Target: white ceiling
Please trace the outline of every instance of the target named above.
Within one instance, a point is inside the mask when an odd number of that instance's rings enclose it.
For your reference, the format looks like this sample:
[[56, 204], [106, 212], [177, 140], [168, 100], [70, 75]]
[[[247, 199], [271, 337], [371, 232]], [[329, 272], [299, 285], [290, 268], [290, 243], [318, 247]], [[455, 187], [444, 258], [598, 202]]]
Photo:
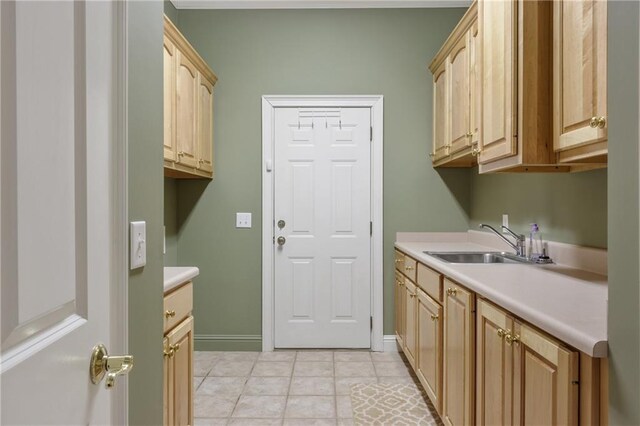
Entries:
[[170, 0], [177, 9], [340, 9], [363, 8], [432, 8], [455, 7], [470, 7], [472, 0]]

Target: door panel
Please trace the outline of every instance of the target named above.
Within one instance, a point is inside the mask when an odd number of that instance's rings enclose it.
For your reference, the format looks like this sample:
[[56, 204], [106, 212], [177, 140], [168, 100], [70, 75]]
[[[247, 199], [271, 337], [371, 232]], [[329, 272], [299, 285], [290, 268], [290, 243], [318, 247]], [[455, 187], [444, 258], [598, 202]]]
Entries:
[[370, 110], [366, 108], [323, 110], [320, 114], [311, 109], [277, 108], [275, 116], [275, 220], [285, 222], [283, 229], [274, 226], [275, 238], [282, 237], [287, 241], [282, 245], [275, 244], [275, 347], [370, 347], [370, 139]]
[[113, 229], [111, 158], [114, 145], [112, 120], [114, 104], [114, 4], [107, 2], [0, 2], [2, 60], [1, 99], [2, 103], [1, 236], [1, 355], [0, 368], [2, 424], [111, 424], [110, 411], [113, 391], [121, 391], [120, 379], [112, 391], [106, 391], [104, 384], [92, 385], [88, 373], [92, 346], [100, 342], [110, 347], [110, 288], [119, 284], [111, 268]]
[[470, 76], [469, 59], [469, 39], [468, 34], [464, 34], [455, 46], [447, 60], [448, 65], [450, 114], [449, 121], [448, 143], [451, 147], [449, 152], [453, 154], [470, 146], [470, 138], [468, 135], [470, 131], [470, 110], [469, 81]]
[[418, 295], [417, 332], [418, 340], [417, 344], [418, 360], [416, 371], [418, 377], [428, 395], [439, 414], [442, 410], [442, 307], [421, 290], [418, 290]]
[[170, 161], [176, 161], [176, 156], [175, 137], [174, 133], [175, 129], [175, 119], [176, 97], [175, 93], [176, 51], [175, 45], [166, 37], [164, 37], [163, 44], [163, 93], [164, 99], [163, 104], [164, 119], [163, 117], [164, 129], [164, 150], [164, 159]]
[[554, 143], [555, 151], [562, 150], [607, 139], [607, 127], [590, 127], [592, 117], [607, 117], [606, 93], [607, 27], [607, 1], [562, 1], [554, 2], [554, 30], [556, 41], [554, 48], [554, 88], [556, 125]]
[[409, 279], [405, 279], [405, 327], [404, 352], [411, 366], [415, 369], [417, 334], [417, 296], [416, 287]]
[[401, 273], [395, 271], [395, 280], [396, 284], [395, 289], [395, 321], [396, 339], [400, 347], [404, 347], [404, 309], [405, 301], [404, 292], [405, 294], [404, 285], [404, 278]]
[[517, 110], [516, 100], [517, 90], [516, 45], [517, 11], [517, 1], [479, 1], [479, 25], [482, 32], [481, 43], [482, 106], [481, 139], [481, 151], [479, 161], [482, 164], [516, 154]]
[[437, 161], [449, 155], [449, 150], [447, 142], [448, 137], [447, 133], [449, 113], [447, 114], [448, 105], [447, 86], [447, 81], [448, 75], [446, 71], [446, 61], [434, 72], [434, 90], [433, 111], [434, 117], [433, 121], [434, 125], [433, 146], [433, 150], [432, 155], [433, 161]]
[[213, 173], [213, 85], [199, 73], [198, 82], [199, 80], [198, 91], [198, 125], [197, 150], [198, 164], [197, 168], [205, 172]]
[[197, 72], [194, 64], [184, 55], [177, 51], [177, 67], [176, 71], [177, 75], [176, 92], [176, 136], [177, 162], [184, 165], [195, 168], [197, 163], [196, 152], [196, 120]]

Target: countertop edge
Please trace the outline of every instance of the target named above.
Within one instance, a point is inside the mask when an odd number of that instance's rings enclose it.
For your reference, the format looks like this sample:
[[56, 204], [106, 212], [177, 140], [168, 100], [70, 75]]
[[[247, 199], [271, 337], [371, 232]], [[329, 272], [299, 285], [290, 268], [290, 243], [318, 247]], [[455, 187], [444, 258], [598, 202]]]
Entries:
[[166, 294], [177, 287], [191, 280], [199, 275], [199, 268], [195, 267], [164, 267], [164, 294]]

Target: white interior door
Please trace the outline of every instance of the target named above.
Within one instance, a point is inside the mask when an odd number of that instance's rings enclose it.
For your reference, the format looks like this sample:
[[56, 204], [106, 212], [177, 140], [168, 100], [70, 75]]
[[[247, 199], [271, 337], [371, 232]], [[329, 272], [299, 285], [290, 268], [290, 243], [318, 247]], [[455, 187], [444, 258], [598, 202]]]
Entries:
[[114, 139], [114, 2], [53, 1], [4, 1], [0, 3], [1, 80], [1, 179], [0, 253], [1, 269], [1, 423], [6, 425], [77, 424], [110, 424], [121, 421], [110, 416], [113, 393], [122, 391], [123, 382], [118, 382], [113, 390], [106, 390], [104, 381], [94, 386], [89, 378], [89, 364], [93, 346], [100, 341], [110, 349], [115, 338], [110, 332], [111, 295], [117, 278], [111, 269], [113, 232], [113, 207], [121, 194], [113, 197], [111, 176]]
[[275, 311], [275, 348], [370, 348], [371, 279], [371, 240], [370, 231], [371, 211], [370, 138], [371, 108], [316, 109], [277, 108], [275, 112], [275, 185], [274, 189]]

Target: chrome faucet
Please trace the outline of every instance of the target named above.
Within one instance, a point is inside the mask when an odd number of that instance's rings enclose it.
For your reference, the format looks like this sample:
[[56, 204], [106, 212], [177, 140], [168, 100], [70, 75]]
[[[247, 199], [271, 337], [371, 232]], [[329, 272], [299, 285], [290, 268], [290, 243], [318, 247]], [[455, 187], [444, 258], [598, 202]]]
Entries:
[[506, 230], [509, 234], [515, 238], [516, 243], [514, 244], [493, 227], [487, 224], [480, 224], [479, 227], [482, 228], [488, 228], [501, 238], [515, 250], [517, 256], [522, 258], [526, 258], [526, 252], [525, 243], [526, 239], [525, 235], [517, 234], [504, 225], [503, 224], [502, 229]]

